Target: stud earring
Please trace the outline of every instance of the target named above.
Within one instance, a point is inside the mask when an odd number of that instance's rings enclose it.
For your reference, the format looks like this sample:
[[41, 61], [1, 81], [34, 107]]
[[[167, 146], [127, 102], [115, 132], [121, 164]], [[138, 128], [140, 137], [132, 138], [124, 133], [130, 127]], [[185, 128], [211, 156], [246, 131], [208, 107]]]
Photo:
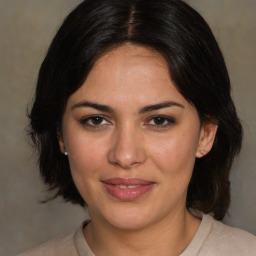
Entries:
[[65, 151], [64, 154], [65, 155], [67, 156], [68, 154], [69, 153]]

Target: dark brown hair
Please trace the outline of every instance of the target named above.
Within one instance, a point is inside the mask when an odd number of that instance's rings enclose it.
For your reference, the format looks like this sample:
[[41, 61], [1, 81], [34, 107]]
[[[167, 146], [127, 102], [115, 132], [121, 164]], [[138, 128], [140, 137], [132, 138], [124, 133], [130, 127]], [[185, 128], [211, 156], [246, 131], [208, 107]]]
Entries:
[[216, 41], [208, 25], [200, 15], [183, 1], [176, 0], [85, 0], [73, 11], [67, 17], [54, 38], [40, 69], [33, 106], [29, 115], [30, 121], [30, 135], [38, 151], [40, 171], [44, 181], [52, 189], [57, 189], [56, 196], [61, 195], [65, 200], [85, 206], [86, 204], [77, 190], [72, 179], [68, 159], [60, 152], [56, 132], [60, 126], [67, 99], [82, 85], [96, 60], [101, 55], [109, 49], [128, 42], [138, 45], [149, 47], [159, 52], [167, 62], [171, 76], [180, 92], [197, 110], [202, 122], [212, 120], [218, 121], [218, 130], [212, 150], [204, 157], [196, 160], [191, 181], [189, 185], [187, 199], [187, 207], [195, 208], [206, 213], [213, 212], [216, 219], [222, 219], [227, 211], [230, 201], [229, 173], [234, 157], [240, 150], [242, 139], [242, 129], [230, 93], [230, 81], [223, 57]]

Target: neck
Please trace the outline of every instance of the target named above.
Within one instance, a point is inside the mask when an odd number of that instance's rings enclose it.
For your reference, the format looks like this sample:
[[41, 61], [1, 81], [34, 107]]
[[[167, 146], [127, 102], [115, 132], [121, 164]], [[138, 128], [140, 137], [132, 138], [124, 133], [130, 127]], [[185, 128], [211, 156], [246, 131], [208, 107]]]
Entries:
[[156, 255], [160, 256], [173, 255], [173, 256], [180, 255], [186, 248], [194, 236], [199, 226], [200, 222], [198, 219], [193, 216], [185, 209], [183, 212], [178, 212], [167, 219], [139, 230], [121, 230], [97, 219], [92, 217], [91, 223], [84, 229], [84, 234], [88, 244], [94, 253], [98, 256], [104, 255], [105, 256], [111, 255], [112, 256], [121, 255], [125, 256], [136, 255], [145, 255], [150, 256]]

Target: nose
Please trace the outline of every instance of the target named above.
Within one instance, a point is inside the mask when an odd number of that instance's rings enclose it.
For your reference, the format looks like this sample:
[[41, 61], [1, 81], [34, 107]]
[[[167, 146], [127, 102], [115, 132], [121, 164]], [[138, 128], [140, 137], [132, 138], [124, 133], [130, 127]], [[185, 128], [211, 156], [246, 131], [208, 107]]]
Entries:
[[117, 131], [114, 133], [111, 147], [108, 153], [108, 161], [112, 164], [120, 167], [123, 169], [129, 169], [136, 166], [143, 164], [146, 160], [147, 156], [145, 151], [142, 137], [136, 129], [126, 127]]

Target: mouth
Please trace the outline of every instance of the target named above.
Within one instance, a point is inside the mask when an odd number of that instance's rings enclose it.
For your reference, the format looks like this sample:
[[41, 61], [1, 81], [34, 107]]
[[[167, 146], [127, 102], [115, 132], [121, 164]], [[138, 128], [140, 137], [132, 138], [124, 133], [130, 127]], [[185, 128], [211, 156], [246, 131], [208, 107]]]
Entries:
[[155, 185], [156, 183], [154, 182], [141, 179], [133, 179], [135, 178], [130, 179], [116, 178], [112, 178], [114, 179], [103, 180], [102, 183], [108, 193], [115, 198], [122, 201], [131, 201], [136, 199], [140, 197], [151, 190]]

